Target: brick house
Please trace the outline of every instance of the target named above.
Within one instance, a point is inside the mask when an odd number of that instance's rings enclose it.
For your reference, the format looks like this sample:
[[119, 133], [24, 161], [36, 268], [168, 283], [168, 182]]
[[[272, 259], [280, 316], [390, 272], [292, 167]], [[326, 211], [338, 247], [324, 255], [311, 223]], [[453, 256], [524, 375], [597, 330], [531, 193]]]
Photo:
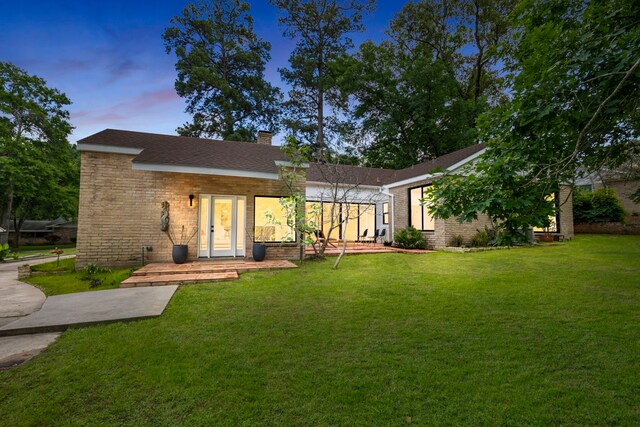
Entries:
[[[189, 243], [189, 259], [220, 257], [251, 257], [251, 242], [258, 240], [268, 245], [267, 258], [296, 258], [299, 254], [299, 242], [291, 241], [291, 231], [283, 220], [279, 226], [265, 219], [265, 212], [281, 215], [278, 199], [288, 193], [279, 177], [279, 169], [291, 164], [278, 146], [271, 146], [271, 134], [260, 131], [257, 143], [221, 141], [107, 129], [77, 142], [81, 155], [81, 172], [76, 265], [80, 268], [90, 262], [111, 266], [139, 265], [143, 254], [150, 261], [170, 261], [172, 245], [161, 228], [161, 204], [169, 201], [170, 223], [175, 234], [180, 234], [184, 225], [185, 235], [195, 232], [195, 236]], [[339, 212], [357, 211], [356, 219], [337, 232], [350, 240], [358, 240], [366, 231], [370, 237], [376, 229], [390, 240], [396, 229], [412, 225], [421, 230], [430, 246], [445, 247], [456, 234], [468, 239], [488, 222], [486, 218], [467, 224], [459, 224], [454, 219], [434, 221], [419, 202], [424, 188], [440, 175], [431, 171], [457, 171], [483, 153], [484, 146], [475, 145], [402, 170], [335, 165], [309, 164], [297, 185], [306, 195], [307, 207], [318, 203], [320, 215], [317, 222], [325, 228], [328, 196], [336, 180], [345, 188], [344, 201], [339, 207]], [[558, 198], [564, 201], [551, 231], [567, 238], [574, 237], [570, 195], [564, 188]], [[346, 188], [357, 188], [357, 193], [348, 193]], [[149, 252], [144, 249], [150, 246], [154, 249]]]

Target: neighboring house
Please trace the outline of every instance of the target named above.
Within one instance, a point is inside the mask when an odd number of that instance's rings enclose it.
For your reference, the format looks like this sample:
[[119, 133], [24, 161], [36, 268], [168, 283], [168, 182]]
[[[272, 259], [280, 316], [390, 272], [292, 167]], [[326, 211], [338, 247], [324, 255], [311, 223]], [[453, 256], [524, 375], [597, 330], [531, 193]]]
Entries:
[[[47, 238], [52, 235], [57, 235], [61, 239], [56, 243], [65, 244], [70, 243], [75, 240], [77, 233], [77, 222], [68, 220], [61, 218], [53, 220], [25, 220], [20, 228], [19, 245], [40, 245], [49, 243]], [[10, 221], [9, 232], [9, 243], [14, 244], [16, 237], [13, 221]]]
[[[139, 264], [144, 247], [153, 246], [153, 250], [145, 255], [152, 261], [168, 261], [171, 257], [171, 244], [161, 229], [162, 202], [169, 202], [170, 223], [175, 234], [189, 235], [195, 230], [197, 235], [189, 244], [189, 259], [217, 257], [250, 257], [252, 241], [267, 241], [267, 258], [296, 258], [299, 254], [298, 243], [286, 241], [293, 236], [284, 219], [278, 199], [288, 194], [279, 176], [279, 168], [291, 165], [279, 146], [271, 146], [271, 133], [260, 132], [257, 143], [233, 142], [115, 130], [106, 130], [78, 141], [81, 159], [80, 199], [78, 225], [77, 268], [91, 262], [113, 266]], [[412, 225], [421, 230], [431, 247], [445, 247], [456, 234], [469, 239], [489, 222], [485, 216], [472, 223], [459, 224], [455, 219], [434, 221], [420, 202], [424, 188], [445, 171], [457, 171], [484, 152], [483, 145], [475, 145], [402, 170], [319, 164], [305, 165], [306, 174], [296, 183], [307, 198], [307, 207], [323, 203], [317, 223], [328, 230], [329, 200], [339, 199], [338, 213], [356, 212], [345, 228], [340, 227], [329, 237], [336, 238], [346, 235], [347, 240], [357, 240], [367, 229], [369, 237], [377, 230], [385, 230], [386, 240], [391, 240], [396, 229]], [[563, 189], [556, 199], [563, 202], [552, 232], [572, 239], [573, 229], [570, 193]], [[272, 213], [283, 225], [276, 225], [265, 217], [266, 212]]]

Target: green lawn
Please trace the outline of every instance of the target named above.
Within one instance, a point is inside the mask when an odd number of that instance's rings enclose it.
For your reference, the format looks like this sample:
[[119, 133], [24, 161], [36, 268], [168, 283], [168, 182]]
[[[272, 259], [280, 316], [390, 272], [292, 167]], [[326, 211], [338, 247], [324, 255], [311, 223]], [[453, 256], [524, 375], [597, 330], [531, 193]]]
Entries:
[[115, 269], [107, 272], [97, 273], [94, 277], [101, 280], [102, 284], [96, 287], [90, 288], [90, 281], [83, 278], [87, 275], [82, 271], [75, 272], [75, 258], [61, 259], [59, 264], [55, 261], [41, 264], [33, 265], [32, 270], [36, 272], [52, 272], [57, 274], [43, 275], [34, 275], [25, 280], [27, 282], [39, 287], [48, 296], [71, 293], [118, 288], [121, 282], [130, 276], [131, 269]]
[[57, 248], [65, 250], [63, 255], [76, 254], [76, 244], [62, 244], [60, 245], [39, 245], [21, 246], [16, 249], [12, 249], [12, 251], [18, 254], [18, 258], [24, 258], [24, 257], [40, 255], [52, 256], [54, 255], [49, 252], [53, 249]]
[[2, 425], [350, 425], [614, 425], [640, 426], [640, 236], [581, 236], [575, 241], [553, 246], [463, 254], [437, 253], [419, 255], [383, 254], [345, 257], [339, 271], [330, 270], [331, 261], [310, 263], [297, 270], [243, 274], [238, 282], [184, 286], [178, 292], [160, 318], [70, 330], [38, 357], [17, 368], [0, 373], [0, 419]]

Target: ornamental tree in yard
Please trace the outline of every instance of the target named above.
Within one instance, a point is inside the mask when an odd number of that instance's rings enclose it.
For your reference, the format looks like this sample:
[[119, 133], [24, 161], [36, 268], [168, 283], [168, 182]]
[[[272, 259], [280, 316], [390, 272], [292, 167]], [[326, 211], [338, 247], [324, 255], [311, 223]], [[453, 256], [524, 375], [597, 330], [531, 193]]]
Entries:
[[181, 15], [171, 19], [171, 26], [164, 31], [163, 37], [167, 53], [174, 51], [177, 57], [176, 68], [178, 74], [175, 85], [177, 93], [188, 101], [186, 111], [193, 115], [193, 121], [177, 129], [181, 135], [223, 138], [227, 140], [254, 141], [258, 128], [277, 130], [281, 92], [264, 79], [265, 64], [270, 58], [270, 44], [256, 36], [253, 27], [253, 19], [249, 12], [250, 4], [242, 0], [209, 0], [191, 3], [184, 8]]
[[[48, 87], [44, 80], [32, 75], [10, 63], [0, 61], [0, 215], [2, 227], [8, 230], [10, 217], [23, 218], [22, 214], [29, 215], [55, 217], [60, 215], [75, 216], [77, 204], [77, 164], [73, 159], [73, 151], [67, 140], [72, 128], [69, 122], [69, 113], [66, 109], [70, 102], [66, 95], [53, 88]], [[6, 234], [1, 240], [6, 241]]]
[[511, 102], [494, 110], [480, 121], [480, 139], [487, 144], [487, 151], [467, 175], [447, 176], [435, 182], [429, 194], [432, 213], [441, 218], [457, 216], [460, 221], [470, 221], [480, 212], [488, 214], [505, 232], [509, 239], [516, 238], [519, 229], [531, 226], [543, 226], [553, 207], [547, 197], [562, 184], [572, 184], [578, 171], [587, 174], [604, 169], [613, 170], [640, 155], [640, 146], [636, 143], [640, 130], [640, 31], [637, 3], [633, 0], [607, 0], [586, 2], [577, 0], [563, 0], [543, 1], [525, 0], [518, 4], [513, 14], [515, 30], [509, 41], [501, 46], [500, 53], [507, 69], [512, 95]]

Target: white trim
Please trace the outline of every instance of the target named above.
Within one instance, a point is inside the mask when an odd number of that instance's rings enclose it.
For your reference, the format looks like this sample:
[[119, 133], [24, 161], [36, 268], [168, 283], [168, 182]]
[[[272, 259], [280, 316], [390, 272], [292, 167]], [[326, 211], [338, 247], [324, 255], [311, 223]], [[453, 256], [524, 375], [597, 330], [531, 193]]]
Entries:
[[432, 178], [438, 177], [443, 175], [443, 173], [435, 173], [433, 174], [424, 174], [413, 178], [409, 178], [401, 181], [391, 183], [384, 186], [382, 187], [387, 189], [409, 184], [410, 184]]
[[100, 152], [105, 153], [125, 154], [129, 154], [138, 155], [144, 150], [140, 148], [124, 147], [114, 146], [98, 144], [94, 144], [78, 143], [76, 148], [80, 151]]
[[471, 155], [457, 163], [448, 167], [446, 170], [448, 171], [452, 171], [475, 159], [481, 155], [486, 151], [486, 148], [484, 148], [472, 155]]
[[[406, 179], [401, 181], [393, 182], [382, 187], [386, 188], [392, 188], [417, 182], [438, 177], [443, 175], [443, 173], [434, 173], [432, 174], [425, 174], [415, 177]], [[446, 168], [446, 171], [450, 172], [455, 170], [472, 161], [477, 158], [485, 152], [487, 148], [484, 148], [479, 151], [450, 166]]]
[[[360, 188], [375, 189], [379, 189], [383, 187], [383, 185], [375, 185], [353, 184], [343, 184], [339, 183], [336, 185], [340, 188], [345, 187], [349, 188], [353, 187], [355, 190], [355, 187]], [[332, 188], [332, 187], [337, 184], [331, 184], [326, 182], [310, 181], [306, 181], [307, 184], [310, 184], [319, 185]]]
[[266, 179], [276, 180], [280, 178], [277, 173], [256, 172], [250, 171], [230, 169], [225, 169], [202, 167], [174, 165], [153, 164], [141, 163], [133, 162], [132, 167], [133, 170], [155, 171], [160, 172], [186, 173], [193, 174], [215, 175], [239, 177]]
[[297, 165], [296, 165], [289, 161], [276, 160], [275, 162], [276, 166], [281, 167], [298, 167], [306, 169], [309, 168], [309, 163], [301, 163]]

